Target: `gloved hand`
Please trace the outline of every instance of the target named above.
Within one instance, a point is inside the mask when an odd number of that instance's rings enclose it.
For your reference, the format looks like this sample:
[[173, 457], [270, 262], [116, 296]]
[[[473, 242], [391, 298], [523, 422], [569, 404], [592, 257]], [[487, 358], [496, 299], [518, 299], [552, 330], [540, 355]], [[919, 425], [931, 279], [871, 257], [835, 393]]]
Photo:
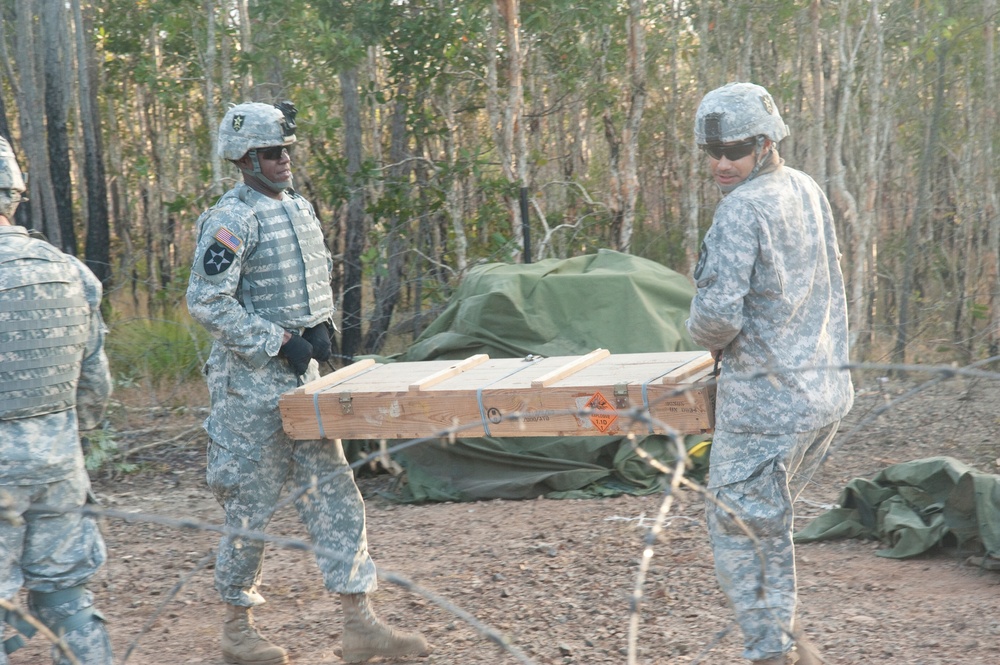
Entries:
[[324, 322], [313, 327], [303, 330], [302, 337], [312, 345], [312, 357], [320, 362], [325, 362], [330, 358], [332, 351], [332, 346], [330, 334], [327, 324]]
[[296, 333], [291, 333], [290, 338], [280, 348], [279, 354], [287, 359], [297, 377], [306, 373], [311, 359], [313, 355], [313, 348], [309, 341], [304, 339]]

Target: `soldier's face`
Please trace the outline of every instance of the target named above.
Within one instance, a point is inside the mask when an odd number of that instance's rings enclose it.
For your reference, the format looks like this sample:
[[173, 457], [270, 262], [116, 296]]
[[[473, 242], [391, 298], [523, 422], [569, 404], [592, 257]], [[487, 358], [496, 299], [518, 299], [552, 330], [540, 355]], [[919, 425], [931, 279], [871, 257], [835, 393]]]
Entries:
[[732, 187], [739, 184], [749, 176], [756, 163], [756, 153], [752, 150], [740, 158], [730, 159], [733, 155], [727, 153], [726, 147], [739, 147], [743, 142], [730, 144], [722, 144], [722, 149], [714, 152], [720, 156], [715, 158], [712, 154], [708, 154], [708, 165], [714, 179], [720, 187]]
[[278, 183], [291, 181], [292, 175], [290, 168], [291, 161], [288, 149], [277, 146], [269, 148], [258, 149], [257, 154], [262, 175], [272, 182]]

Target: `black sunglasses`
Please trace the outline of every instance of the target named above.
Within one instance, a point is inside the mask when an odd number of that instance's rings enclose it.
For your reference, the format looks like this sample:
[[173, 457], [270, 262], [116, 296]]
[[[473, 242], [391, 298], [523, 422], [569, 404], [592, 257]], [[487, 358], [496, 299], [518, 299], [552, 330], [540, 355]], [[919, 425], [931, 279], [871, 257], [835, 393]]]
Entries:
[[259, 148], [255, 151], [258, 155], [268, 160], [276, 161], [281, 159], [283, 151], [289, 151], [289, 156], [291, 151], [291, 146], [271, 146], [273, 147]]
[[754, 150], [757, 144], [756, 138], [739, 143], [733, 144], [708, 144], [700, 147], [712, 158], [718, 160], [724, 157], [731, 162], [741, 159], [751, 154]]

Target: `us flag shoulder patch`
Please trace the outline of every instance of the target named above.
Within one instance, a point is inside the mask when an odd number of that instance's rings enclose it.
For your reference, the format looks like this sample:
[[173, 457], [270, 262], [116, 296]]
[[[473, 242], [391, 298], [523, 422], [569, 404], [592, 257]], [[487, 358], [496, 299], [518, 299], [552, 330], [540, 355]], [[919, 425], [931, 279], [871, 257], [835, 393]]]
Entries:
[[237, 253], [242, 245], [242, 240], [236, 236], [225, 227], [221, 227], [214, 236], [215, 240], [234, 253]]

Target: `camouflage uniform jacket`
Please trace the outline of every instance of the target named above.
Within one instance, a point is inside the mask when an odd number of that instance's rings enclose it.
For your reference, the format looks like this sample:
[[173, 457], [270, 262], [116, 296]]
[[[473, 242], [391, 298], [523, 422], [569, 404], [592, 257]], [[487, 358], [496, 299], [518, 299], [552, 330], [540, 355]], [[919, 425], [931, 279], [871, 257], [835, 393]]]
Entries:
[[[818, 185], [808, 175], [779, 163], [777, 167], [741, 184], [721, 200], [705, 238], [694, 274], [697, 288], [686, 325], [694, 341], [711, 350], [724, 350], [717, 399], [716, 428], [727, 431], [781, 434], [815, 430], [843, 417], [853, 404], [853, 387], [848, 371], [815, 369], [842, 366], [848, 362], [848, 332], [845, 291], [831, 207]], [[795, 368], [815, 368], [807, 371], [785, 371], [751, 380], [746, 375], [767, 370], [786, 370]]]
[[[90, 429], [98, 426], [112, 390], [112, 383], [103, 343], [106, 330], [99, 308], [102, 296], [102, 285], [95, 275], [79, 260], [52, 247], [42, 240], [31, 238], [25, 228], [17, 226], [0, 226], [0, 256], [22, 256], [30, 252], [62, 265], [60, 270], [68, 276], [73, 289], [81, 291], [86, 303], [86, 336], [76, 389], [76, 405], [56, 412], [29, 417], [0, 420], [0, 485], [30, 485], [56, 482], [85, 471], [79, 439], [79, 428]], [[28, 271], [29, 276], [37, 273], [29, 262], [19, 262], [14, 260], [0, 269]], [[13, 364], [4, 365], [11, 352], [0, 347], [0, 378]], [[52, 316], [52, 310], [36, 309], [31, 313], [39, 317]], [[34, 288], [38, 294], [57, 287], [37, 283]]]
[[[278, 356], [285, 330], [298, 331], [332, 319], [333, 305], [330, 277], [332, 258], [322, 239], [320, 223], [306, 199], [288, 190], [280, 200], [272, 199], [240, 183], [203, 214], [198, 224], [199, 238], [187, 293], [188, 311], [216, 338], [206, 369], [213, 407], [204, 427], [214, 442], [254, 460], [260, 459], [259, 447], [282, 426], [278, 404], [279, 396], [299, 383], [285, 359]], [[247, 283], [252, 271], [269, 265], [273, 283], [269, 289], [263, 286], [251, 303]], [[319, 376], [314, 362], [305, 376], [306, 382]]]

